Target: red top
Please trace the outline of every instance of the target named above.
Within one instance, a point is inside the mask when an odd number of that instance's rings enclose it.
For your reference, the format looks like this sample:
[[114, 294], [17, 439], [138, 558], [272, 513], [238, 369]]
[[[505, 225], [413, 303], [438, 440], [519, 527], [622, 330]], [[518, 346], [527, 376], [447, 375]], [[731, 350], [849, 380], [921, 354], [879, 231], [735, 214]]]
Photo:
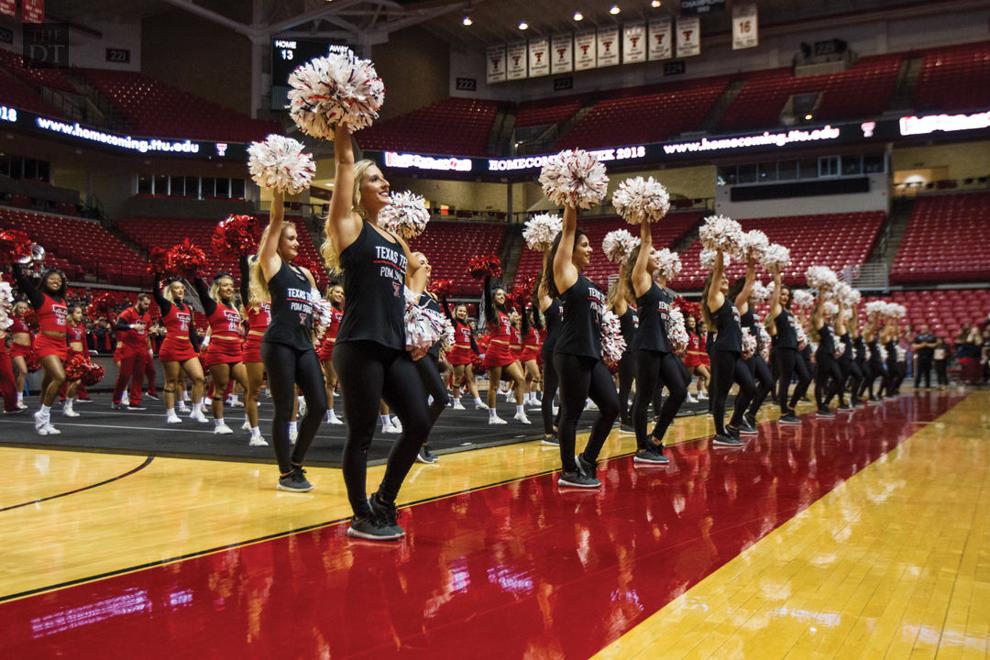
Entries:
[[65, 334], [67, 329], [67, 320], [68, 312], [66, 302], [59, 302], [47, 294], [42, 294], [44, 299], [42, 304], [36, 311], [38, 318], [39, 330], [42, 332], [52, 332], [61, 334]]
[[131, 328], [126, 330], [118, 331], [118, 342], [129, 348], [137, 350], [143, 350], [147, 348], [147, 330], [150, 323], [150, 312], [146, 312], [140, 315], [134, 307], [129, 307], [121, 313], [118, 319], [123, 321], [132, 327], [136, 323], [144, 324], [141, 329]]
[[511, 332], [511, 336], [510, 345], [515, 349], [521, 349], [522, 345], [522, 337], [520, 329], [512, 326]]
[[241, 317], [238, 311], [221, 303], [217, 303], [216, 308], [213, 313], [208, 318], [212, 338], [224, 337], [230, 339], [240, 339], [240, 331]]
[[189, 342], [189, 330], [191, 326], [192, 318], [192, 310], [188, 307], [184, 310], [180, 310], [177, 304], [173, 303], [169, 308], [168, 313], [161, 319], [167, 331], [165, 340], [172, 342], [178, 341]]
[[31, 334], [31, 330], [22, 317], [10, 317], [12, 321], [12, 325], [8, 329], [8, 333], [13, 334], [24, 333]]
[[264, 302], [259, 305], [248, 308], [248, 327], [249, 331], [264, 332], [270, 324], [271, 320], [271, 307], [269, 302]]
[[508, 315], [502, 312], [497, 312], [497, 318], [490, 320], [489, 326], [489, 334], [492, 341], [499, 341], [510, 344], [513, 339], [514, 330]]
[[471, 349], [471, 327], [466, 323], [455, 320], [455, 345], [460, 348]]
[[540, 340], [539, 333], [534, 327], [530, 327], [523, 339], [523, 342], [525, 346], [533, 348], [538, 348], [540, 345]]
[[85, 349], [85, 327], [81, 324], [69, 325], [68, 327], [67, 344], [79, 343], [83, 344]]
[[333, 338], [335, 339], [338, 333], [343, 316], [343, 312], [331, 305], [331, 313], [330, 311], [331, 321], [324, 334], [324, 338]]

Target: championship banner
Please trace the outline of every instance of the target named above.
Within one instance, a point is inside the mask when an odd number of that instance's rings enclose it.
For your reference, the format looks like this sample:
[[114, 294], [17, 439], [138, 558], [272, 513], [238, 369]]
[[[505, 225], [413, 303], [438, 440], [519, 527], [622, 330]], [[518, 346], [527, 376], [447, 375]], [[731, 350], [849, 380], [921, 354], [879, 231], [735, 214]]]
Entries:
[[527, 46], [526, 42], [516, 42], [507, 45], [507, 80], [514, 80], [525, 79], [527, 76]]
[[3, 14], [11, 16], [16, 16], [16, 0], [0, 0], [0, 14]]
[[701, 51], [700, 18], [696, 17], [679, 17], [677, 20], [677, 29], [676, 50], [678, 58], [699, 55]]
[[598, 58], [597, 65], [600, 68], [617, 65], [620, 63], [620, 54], [619, 31], [618, 27], [599, 29], [597, 35], [597, 54]]
[[22, 5], [23, 23], [44, 23], [44, 0], [23, 0]]
[[596, 33], [593, 31], [588, 32], [583, 32], [575, 34], [575, 70], [579, 71], [592, 69], [596, 68], [597, 64]]
[[758, 22], [757, 5], [753, 3], [733, 4], [732, 28], [733, 44], [733, 50], [750, 48], [758, 46]]
[[564, 35], [557, 35], [552, 37], [552, 54], [551, 73], [555, 75], [565, 73], [569, 73], [573, 71], [573, 35], [569, 33]]
[[646, 29], [644, 23], [632, 23], [623, 25], [623, 39], [622, 60], [624, 64], [642, 62], [646, 61]]
[[529, 41], [529, 78], [543, 77], [549, 75], [550, 69], [550, 64], [549, 41], [546, 37]]
[[488, 47], [486, 53], [487, 78], [487, 83], [491, 84], [506, 81], [506, 47], [503, 45]]
[[656, 19], [650, 21], [648, 25], [648, 59], [652, 61], [669, 59], [673, 57], [673, 37], [672, 24], [670, 19]]

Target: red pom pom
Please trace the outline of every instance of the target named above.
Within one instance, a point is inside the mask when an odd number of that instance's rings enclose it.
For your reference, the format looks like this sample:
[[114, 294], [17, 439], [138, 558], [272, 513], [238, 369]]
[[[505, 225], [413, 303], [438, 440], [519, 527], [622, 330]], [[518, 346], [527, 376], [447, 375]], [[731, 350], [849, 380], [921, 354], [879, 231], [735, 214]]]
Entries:
[[82, 374], [82, 382], [85, 386], [90, 387], [97, 385], [103, 380], [105, 373], [104, 367], [94, 362], [88, 362], [86, 371]]
[[231, 215], [216, 225], [211, 240], [211, 246], [215, 255], [219, 257], [232, 253], [242, 256], [255, 253], [261, 233], [256, 217], [245, 215]]
[[429, 289], [439, 298], [443, 298], [451, 294], [453, 284], [453, 280], [449, 279], [435, 279], [431, 281]]
[[114, 317], [115, 303], [115, 299], [113, 294], [109, 292], [103, 292], [93, 297], [87, 311], [87, 315], [92, 319], [104, 317], [109, 318]]
[[206, 256], [203, 250], [187, 238], [181, 243], [175, 245], [167, 251], [165, 262], [165, 271], [170, 273], [183, 275], [190, 278], [194, 277], [206, 266]]
[[324, 291], [328, 283], [328, 278], [326, 268], [319, 262], [313, 259], [305, 257], [297, 257], [293, 264], [298, 267], [306, 268], [312, 275], [320, 292]]
[[520, 308], [524, 309], [531, 301], [536, 281], [536, 275], [531, 275], [520, 280], [511, 290], [510, 297]]
[[697, 320], [700, 316], [701, 313], [700, 304], [688, 301], [688, 300], [681, 296], [677, 296], [674, 301], [674, 306], [681, 311], [683, 316], [686, 318], [689, 316], [693, 317]]
[[167, 249], [157, 246], [150, 249], [149, 254], [149, 262], [148, 273], [167, 273], [167, 259], [168, 251]]
[[482, 358], [478, 354], [474, 354], [472, 358], [472, 362], [473, 372], [476, 376], [485, 373], [486, 369], [483, 362]]
[[25, 259], [30, 260], [32, 254], [33, 244], [28, 234], [23, 231], [14, 229], [0, 230], [0, 261], [7, 263], [11, 263], [24, 262]]
[[88, 368], [89, 361], [86, 355], [77, 353], [72, 355], [72, 357], [65, 363], [64, 368], [67, 381], [74, 381], [81, 380]]
[[468, 266], [468, 270], [471, 275], [479, 280], [489, 276], [494, 279], [500, 278], [503, 273], [499, 258], [495, 255], [478, 255], [469, 259]]
[[41, 368], [40, 360], [38, 354], [33, 348], [27, 357], [27, 367], [29, 373], [33, 373], [39, 371]]

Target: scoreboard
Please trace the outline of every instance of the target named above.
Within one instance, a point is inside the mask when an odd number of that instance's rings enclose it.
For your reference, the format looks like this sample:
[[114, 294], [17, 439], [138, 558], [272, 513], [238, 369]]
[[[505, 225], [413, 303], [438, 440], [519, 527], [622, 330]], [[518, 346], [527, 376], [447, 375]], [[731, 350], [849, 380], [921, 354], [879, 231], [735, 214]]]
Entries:
[[271, 93], [271, 108], [277, 110], [284, 109], [288, 104], [287, 94], [289, 90], [288, 83], [288, 77], [297, 67], [316, 57], [324, 56], [333, 51], [340, 51], [348, 48], [348, 42], [340, 40], [281, 38], [272, 38]]

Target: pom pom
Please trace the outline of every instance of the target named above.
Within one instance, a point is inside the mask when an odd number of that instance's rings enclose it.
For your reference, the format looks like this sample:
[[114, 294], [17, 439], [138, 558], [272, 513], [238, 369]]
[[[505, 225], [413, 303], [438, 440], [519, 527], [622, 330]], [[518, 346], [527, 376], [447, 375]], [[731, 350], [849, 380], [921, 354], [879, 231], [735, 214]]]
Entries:
[[743, 360], [747, 360], [751, 358], [755, 355], [758, 346], [756, 337], [751, 332], [750, 327], [746, 327], [742, 329], [742, 347], [741, 356]]
[[849, 308], [857, 306], [860, 302], [862, 297], [860, 292], [844, 282], [840, 282], [836, 288], [835, 295], [838, 301], [842, 303], [845, 307]]
[[206, 266], [206, 256], [203, 250], [187, 238], [181, 243], [177, 244], [170, 248], [165, 256], [165, 271], [169, 273], [178, 274], [193, 278]]
[[245, 215], [230, 215], [216, 225], [211, 238], [211, 245], [213, 253], [219, 257], [232, 253], [241, 256], [248, 255], [256, 251], [261, 233], [257, 221], [253, 216]]
[[748, 258], [752, 258], [761, 264], [765, 254], [770, 246], [768, 238], [766, 234], [759, 230], [751, 230], [744, 233], [742, 243], [742, 250], [744, 255]]
[[102, 292], [93, 297], [87, 309], [87, 316], [92, 319], [99, 318], [108, 318], [112, 319], [115, 315], [116, 302], [114, 296], [109, 292]]
[[886, 305], [885, 315], [892, 319], [903, 319], [906, 315], [906, 306], [896, 303], [890, 303]]
[[15, 229], [7, 229], [0, 232], [0, 262], [9, 263], [18, 263], [25, 264], [31, 262], [33, 255], [33, 244], [28, 234], [23, 231]]
[[302, 132], [313, 137], [333, 140], [335, 127], [339, 125], [344, 127], [351, 133], [369, 126], [376, 120], [384, 100], [384, 85], [370, 60], [359, 58], [349, 53], [332, 53], [325, 57], [318, 57], [294, 70], [287, 81], [291, 88], [288, 93], [290, 116]]
[[37, 352], [33, 347], [30, 352], [26, 358], [27, 368], [29, 373], [35, 373], [41, 369], [41, 365], [39, 357]]
[[622, 265], [627, 260], [632, 251], [640, 245], [641, 240], [623, 228], [606, 233], [602, 243], [602, 250], [608, 260], [613, 263]]
[[450, 295], [453, 287], [453, 279], [437, 279], [432, 279], [430, 285], [429, 290], [440, 299], [442, 299]]
[[542, 252], [550, 248], [562, 228], [562, 220], [557, 214], [542, 213], [534, 216], [525, 222], [522, 234], [529, 249]]
[[789, 249], [782, 245], [774, 243], [767, 246], [762, 253], [761, 264], [768, 270], [774, 267], [782, 269], [790, 265], [790, 254]]
[[699, 231], [699, 236], [704, 247], [712, 251], [721, 250], [734, 256], [738, 256], [742, 247], [744, 235], [740, 224], [725, 215], [714, 215], [707, 218]]
[[272, 133], [262, 142], [253, 142], [248, 148], [249, 157], [248, 162], [250, 175], [253, 181], [261, 187], [275, 190], [291, 195], [297, 194], [309, 188], [317, 170], [311, 154], [303, 153], [304, 145], [297, 140]]
[[651, 255], [656, 265], [655, 276], [665, 279], [669, 283], [676, 279], [682, 268], [682, 264], [679, 255], [675, 252], [670, 251], [667, 247], [657, 251], [655, 249]]
[[814, 305], [815, 297], [809, 290], [797, 289], [799, 290], [793, 290], [791, 294], [791, 304], [799, 308], [809, 308]]
[[677, 353], [685, 349], [689, 342], [689, 337], [687, 333], [684, 316], [680, 309], [675, 306], [669, 312], [666, 318], [666, 330], [667, 338], [672, 345], [673, 352]]
[[886, 303], [880, 300], [875, 300], [866, 303], [865, 308], [866, 313], [870, 316], [879, 315], [884, 315], [886, 307]]
[[659, 221], [668, 213], [670, 206], [669, 194], [665, 187], [651, 177], [633, 177], [620, 182], [612, 197], [612, 202], [618, 214], [629, 224], [638, 225], [645, 221], [652, 223]]
[[156, 273], [163, 274], [168, 272], [167, 267], [167, 261], [168, 249], [158, 246], [150, 248], [149, 255], [149, 262], [148, 271], [151, 273]]
[[88, 387], [92, 387], [98, 385], [103, 380], [105, 373], [104, 367], [94, 362], [89, 362], [85, 371], [82, 376], [81, 380], [82, 384]]
[[842, 342], [837, 342], [833, 354], [835, 358], [839, 358], [845, 353], [846, 349], [846, 345]]
[[418, 237], [425, 229], [430, 219], [430, 214], [423, 197], [408, 191], [390, 194], [390, 200], [388, 205], [381, 209], [378, 218], [382, 227], [408, 240]]
[[823, 305], [823, 311], [824, 315], [828, 318], [834, 317], [838, 311], [838, 305], [830, 300], [827, 300], [822, 303]]
[[501, 277], [502, 273], [502, 269], [499, 258], [494, 255], [476, 255], [469, 260], [468, 265], [468, 271], [475, 279], [482, 279], [486, 277], [490, 277], [494, 279]]
[[607, 191], [608, 179], [604, 165], [584, 150], [564, 150], [549, 159], [543, 167], [539, 179], [546, 197], [556, 206], [569, 206], [586, 209], [601, 202]]
[[701, 313], [700, 304], [692, 302], [681, 296], [677, 296], [674, 301], [674, 306], [681, 312], [684, 317], [690, 316], [696, 319], [700, 317]]
[[758, 280], [754, 282], [751, 293], [751, 300], [756, 304], [762, 303], [768, 300], [772, 293], [771, 288], [763, 285], [761, 281]]
[[809, 287], [821, 290], [825, 290], [833, 288], [838, 285], [839, 281], [837, 275], [830, 268], [823, 266], [810, 266], [806, 272], [806, 280]]
[[442, 320], [444, 327], [440, 340], [442, 349], [448, 352], [455, 344], [455, 330], [450, 320], [443, 316]]
[[522, 309], [525, 309], [532, 298], [536, 282], [536, 275], [531, 275], [524, 278], [514, 285], [508, 296]]
[[[700, 252], [699, 259], [701, 267], [706, 270], [710, 270], [714, 268], [717, 251], [705, 248]], [[731, 262], [731, 258], [729, 253], [723, 253], [723, 259], [724, 267], [728, 268]]]
[[804, 345], [808, 344], [808, 338], [803, 326], [799, 325], [795, 325], [795, 330], [796, 336], [799, 346], [799, 348], [803, 348]]
[[446, 319], [443, 314], [418, 304], [420, 294], [405, 288], [405, 312], [404, 316], [406, 340], [406, 349], [411, 352], [429, 349], [437, 342], [442, 340], [446, 333]]
[[9, 307], [14, 301], [13, 291], [10, 283], [0, 280], [0, 307]]
[[612, 311], [605, 311], [601, 318], [601, 349], [603, 362], [607, 365], [613, 366], [618, 364], [626, 350], [626, 343], [621, 331], [619, 318]]
[[764, 361], [769, 362], [770, 358], [770, 349], [772, 344], [772, 340], [764, 325], [757, 320], [758, 336], [757, 336], [760, 354]]
[[81, 380], [88, 368], [89, 360], [87, 355], [77, 353], [73, 355], [64, 365], [66, 380], [70, 382]]

